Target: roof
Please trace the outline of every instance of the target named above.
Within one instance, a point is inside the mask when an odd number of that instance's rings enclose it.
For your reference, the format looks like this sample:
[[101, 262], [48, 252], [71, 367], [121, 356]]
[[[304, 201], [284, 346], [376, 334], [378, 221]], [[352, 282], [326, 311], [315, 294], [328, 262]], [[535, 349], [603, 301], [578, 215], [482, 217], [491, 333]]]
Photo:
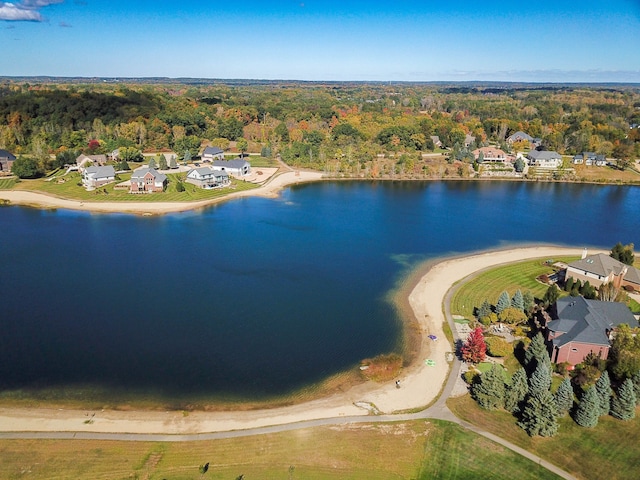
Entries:
[[560, 154], [554, 151], [541, 151], [533, 150], [528, 153], [529, 157], [534, 160], [544, 160], [561, 159], [562, 157]]
[[623, 269], [627, 269], [624, 279], [631, 282], [640, 284], [640, 271], [633, 266], [629, 266], [619, 261], [604, 253], [597, 253], [599, 254], [589, 255], [582, 259], [569, 263], [568, 266], [574, 269], [584, 271], [605, 277], [609, 276], [612, 272], [615, 276], [620, 275]]
[[89, 167], [84, 171], [88, 174], [94, 174], [94, 177], [100, 178], [107, 177], [115, 177], [115, 172], [114, 167], [110, 165], [108, 166], [95, 166]]
[[227, 160], [217, 160], [212, 163], [213, 166], [229, 168], [236, 169], [241, 169], [246, 166], [250, 165], [248, 161], [238, 158], [239, 159]]
[[2, 149], [0, 149], [0, 158], [5, 158], [12, 161], [16, 160], [16, 158], [13, 154], [6, 150]]
[[203, 154], [203, 155], [207, 154], [208, 155], [215, 155], [224, 154], [223, 150], [218, 147], [209, 146], [204, 149]]
[[626, 305], [618, 302], [606, 302], [595, 300], [587, 300], [582, 297], [563, 297], [556, 302], [556, 308], [557, 318], [548, 323], [547, 328], [554, 332], [562, 332], [563, 334], [553, 340], [554, 346], [560, 347], [572, 342], [609, 346], [607, 331], [622, 324], [627, 324], [633, 327], [637, 327], [638, 323], [632, 313]]
[[187, 175], [189, 175], [193, 172], [197, 172], [200, 176], [210, 175], [212, 174], [216, 176], [217, 177], [224, 176], [228, 176], [227, 172], [226, 172], [222, 170], [214, 170], [209, 167], [201, 167], [190, 170]]
[[159, 172], [152, 168], [147, 167], [143, 167], [134, 171], [131, 177], [131, 180], [141, 180], [145, 177], [147, 173], [151, 173], [156, 181], [160, 181], [163, 182], [167, 179], [166, 175]]
[[530, 142], [534, 140], [533, 137], [522, 131], [518, 131], [513, 134], [506, 139], [509, 140], [514, 140], [518, 138], [529, 141]]

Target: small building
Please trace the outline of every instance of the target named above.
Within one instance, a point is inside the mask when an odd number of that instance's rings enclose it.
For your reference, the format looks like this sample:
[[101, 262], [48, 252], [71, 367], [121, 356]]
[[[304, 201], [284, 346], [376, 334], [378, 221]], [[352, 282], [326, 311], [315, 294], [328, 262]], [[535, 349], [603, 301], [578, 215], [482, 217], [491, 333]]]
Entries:
[[250, 163], [242, 158], [237, 158], [235, 159], [226, 161], [224, 160], [219, 160], [213, 161], [211, 167], [213, 170], [226, 171], [230, 175], [237, 177], [243, 177], [251, 173], [251, 168]]
[[3, 172], [10, 173], [12, 165], [16, 158], [13, 154], [6, 150], [0, 148], [0, 171]]
[[102, 166], [106, 165], [107, 161], [106, 155], [88, 155], [80, 154], [76, 159], [76, 164], [79, 169], [85, 168], [87, 164], [91, 164], [94, 166]]
[[216, 160], [224, 160], [224, 154], [223, 150], [218, 147], [208, 146], [204, 150], [201, 156], [203, 161], [212, 162]]
[[584, 155], [582, 154], [575, 154], [572, 160], [573, 165], [574, 164], [583, 164], [584, 162]]
[[434, 147], [439, 148], [441, 148], [443, 144], [442, 143], [439, 137], [440, 136], [434, 135], [430, 136], [430, 137], [434, 145]]
[[129, 193], [145, 193], [162, 192], [166, 188], [167, 182], [167, 176], [159, 172], [152, 168], [146, 167], [135, 170], [131, 177]]
[[230, 184], [229, 176], [227, 172], [222, 170], [215, 170], [209, 167], [200, 167], [189, 171], [186, 178], [186, 182], [197, 186], [204, 189], [210, 189], [225, 186]]
[[113, 166], [92, 166], [84, 169], [82, 176], [82, 184], [87, 190], [95, 189], [115, 181], [115, 171]]
[[505, 162], [507, 159], [507, 154], [502, 150], [498, 148], [494, 147], [486, 146], [488, 147], [481, 147], [473, 151], [474, 158], [477, 160], [479, 159], [481, 152], [483, 161], [490, 162]]
[[509, 145], [511, 145], [516, 142], [525, 141], [529, 142], [529, 144], [532, 144], [534, 140], [535, 139], [528, 134], [522, 131], [517, 131], [508, 137], [506, 140]]
[[476, 137], [469, 134], [466, 134], [465, 137], [465, 147], [468, 147], [476, 141]]
[[580, 364], [590, 352], [604, 359], [608, 359], [611, 339], [616, 327], [625, 324], [635, 328], [639, 324], [627, 306], [618, 302], [607, 302], [595, 300], [587, 300], [582, 297], [565, 297], [556, 301], [554, 318], [546, 326], [547, 333], [546, 337], [551, 349], [551, 361], [555, 363], [567, 362], [572, 365]]
[[565, 280], [572, 278], [574, 281], [579, 280], [583, 283], [587, 281], [593, 286], [598, 287], [606, 283], [612, 283], [619, 288], [625, 288], [629, 290], [640, 291], [640, 271], [632, 266], [629, 266], [603, 253], [586, 256], [586, 250], [581, 259], [568, 264], [565, 274]]
[[527, 154], [527, 158], [529, 165], [538, 167], [549, 168], [558, 168], [562, 166], [562, 156], [558, 153], [554, 151], [542, 151], [532, 150]]

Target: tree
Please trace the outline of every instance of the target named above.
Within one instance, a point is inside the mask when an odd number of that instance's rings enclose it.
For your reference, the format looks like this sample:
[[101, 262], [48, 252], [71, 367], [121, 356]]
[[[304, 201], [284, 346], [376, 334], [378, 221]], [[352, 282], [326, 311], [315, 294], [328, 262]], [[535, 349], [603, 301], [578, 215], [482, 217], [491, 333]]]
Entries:
[[169, 162], [169, 168], [174, 169], [178, 168], [176, 157], [175, 155], [171, 155]]
[[523, 312], [524, 312], [524, 300], [523, 295], [520, 289], [518, 289], [511, 300], [511, 306], [518, 309]]
[[35, 159], [27, 157], [18, 157], [13, 163], [11, 169], [12, 173], [20, 178], [36, 178], [40, 176], [44, 173], [39, 164]]
[[511, 303], [511, 301], [508, 292], [504, 291], [503, 291], [500, 296], [496, 305], [496, 312], [498, 315], [505, 309], [510, 307]]
[[637, 400], [632, 379], [626, 379], [618, 390], [617, 395], [611, 400], [611, 415], [615, 418], [622, 420], [629, 420], [634, 418]]
[[514, 164], [514, 168], [517, 173], [521, 173], [523, 172], [525, 167], [525, 163], [523, 159], [520, 157], [519, 157], [515, 160]]
[[248, 142], [247, 140], [243, 138], [239, 138], [236, 142], [236, 148], [241, 152], [241, 156], [244, 156], [244, 152], [246, 152], [248, 148]]
[[554, 401], [555, 401], [558, 413], [560, 416], [564, 416], [572, 409], [574, 401], [573, 387], [569, 378], [565, 378], [558, 388], [554, 395]]
[[551, 284], [548, 288], [543, 298], [543, 302], [545, 306], [549, 306], [555, 304], [559, 297], [559, 290], [555, 284]]
[[191, 153], [189, 150], [185, 150], [183, 157], [183, 161], [184, 165], [186, 165], [191, 161], [192, 157]]
[[551, 374], [549, 366], [543, 362], [539, 362], [536, 367], [536, 368], [529, 379], [529, 393], [533, 394], [544, 391], [549, 391], [551, 386]]
[[478, 319], [481, 319], [491, 314], [492, 312], [491, 306], [486, 298], [481, 305], [477, 310], [476, 315]]
[[640, 404], [640, 370], [632, 377], [632, 381], [636, 398], [636, 404]]
[[144, 158], [141, 151], [134, 147], [122, 147], [118, 149], [118, 157], [121, 161], [128, 162], [142, 162]]
[[471, 363], [478, 363], [483, 361], [486, 357], [486, 345], [481, 327], [477, 327], [471, 331], [467, 340], [461, 348], [462, 357], [463, 361]]
[[581, 398], [574, 415], [574, 419], [579, 426], [590, 428], [594, 427], [597, 425], [599, 417], [599, 404], [598, 395], [594, 386], [588, 388]]
[[154, 158], [152, 157], [149, 162], [148, 167], [151, 169], [156, 169], [156, 163]]
[[281, 141], [285, 143], [287, 143], [290, 141], [290, 137], [288, 129], [285, 123], [281, 122], [274, 130], [274, 135]]
[[633, 265], [635, 260], [634, 251], [634, 244], [632, 243], [623, 246], [619, 241], [612, 249], [609, 256], [627, 265]]
[[598, 398], [599, 412], [600, 416], [609, 414], [611, 406], [611, 393], [612, 395], [610, 379], [608, 372], [605, 370], [601, 375], [599, 379], [596, 381], [595, 386]]
[[538, 363], [543, 363], [546, 365], [550, 365], [550, 359], [548, 355], [544, 339], [541, 332], [538, 332], [533, 338], [529, 346], [525, 352], [525, 365], [530, 371], [534, 371]]
[[527, 290], [524, 294], [523, 296], [523, 300], [524, 310], [526, 313], [531, 313], [535, 305], [535, 299], [531, 291]]
[[471, 386], [471, 394], [481, 407], [490, 410], [496, 410], [504, 407], [505, 387], [504, 378], [500, 366], [493, 364], [490, 370], [481, 375], [478, 381]]
[[159, 169], [162, 170], [167, 170], [168, 167], [167, 160], [164, 154], [161, 154], [159, 158]]
[[529, 436], [536, 436], [550, 437], [556, 434], [559, 426], [557, 421], [558, 415], [555, 402], [549, 390], [543, 390], [538, 392], [528, 395], [525, 401], [520, 420], [517, 424], [526, 431]]
[[506, 386], [505, 399], [505, 409], [513, 413], [517, 413], [520, 409], [525, 398], [528, 392], [528, 382], [525, 369], [522, 367], [515, 372], [511, 379], [511, 382]]
[[517, 308], [512, 307], [508, 307], [501, 312], [498, 316], [500, 321], [511, 325], [516, 325], [525, 322], [527, 319], [527, 317], [523, 311]]
[[609, 356], [609, 369], [616, 379], [621, 380], [628, 378], [635, 378], [640, 370], [640, 329], [633, 329], [626, 324], [622, 324], [617, 327], [615, 335], [611, 343], [611, 348]]

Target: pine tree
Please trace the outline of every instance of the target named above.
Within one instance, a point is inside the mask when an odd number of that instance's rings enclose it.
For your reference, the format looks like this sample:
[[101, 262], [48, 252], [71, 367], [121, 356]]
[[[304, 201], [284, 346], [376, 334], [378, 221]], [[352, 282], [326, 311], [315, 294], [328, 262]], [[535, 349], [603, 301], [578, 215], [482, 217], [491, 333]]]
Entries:
[[505, 387], [504, 378], [500, 367], [494, 364], [490, 370], [481, 375], [478, 382], [473, 384], [471, 390], [471, 394], [481, 407], [490, 410], [500, 409], [504, 407], [505, 393]]
[[565, 378], [558, 388], [554, 396], [554, 398], [559, 416], [564, 416], [571, 410], [573, 406], [574, 398], [573, 389], [569, 378]]
[[636, 405], [640, 404], [640, 371], [638, 371], [632, 378], [633, 388], [634, 386], [634, 392], [636, 396]]
[[555, 403], [551, 392], [543, 390], [527, 396], [518, 425], [526, 431], [529, 436], [537, 436], [549, 437], [556, 434], [559, 426], [557, 419], [558, 417]]
[[550, 390], [551, 382], [551, 373], [549, 367], [543, 362], [539, 362], [536, 367], [533, 373], [529, 379], [529, 393], [532, 394]]
[[471, 363], [479, 363], [486, 359], [486, 345], [481, 327], [476, 327], [469, 335], [468, 339], [461, 348], [462, 357], [463, 361]]
[[511, 306], [511, 301], [508, 292], [504, 291], [503, 291], [500, 296], [496, 305], [496, 313], [499, 314], [505, 309]]
[[159, 169], [162, 170], [167, 170], [168, 167], [167, 160], [164, 154], [161, 154], [159, 158]]
[[491, 314], [492, 313], [491, 306], [486, 298], [481, 305], [477, 310], [477, 319], [481, 319]]
[[148, 167], [151, 169], [156, 169], [156, 165], [155, 158], [152, 157], [149, 162]]
[[511, 306], [520, 310], [520, 311], [524, 312], [524, 299], [521, 291], [518, 289], [511, 300]]
[[596, 381], [595, 386], [598, 398], [599, 410], [599, 414], [600, 416], [609, 414], [611, 406], [610, 404], [611, 400], [611, 387], [610, 378], [608, 373], [609, 372], [605, 370], [601, 375], [599, 379]]
[[176, 156], [174, 155], [172, 155], [169, 162], [169, 166], [172, 170], [173, 169], [177, 168]]
[[617, 391], [617, 396], [612, 399], [611, 404], [611, 415], [616, 418], [622, 420], [629, 420], [634, 418], [637, 398], [635, 394], [634, 387], [632, 380], [626, 379]]
[[513, 413], [517, 413], [520, 409], [522, 403], [528, 392], [528, 383], [525, 369], [522, 367], [516, 371], [512, 377], [509, 385], [507, 385], [505, 395], [505, 409]]
[[541, 332], [538, 332], [533, 338], [529, 346], [525, 352], [525, 365], [529, 371], [533, 371], [538, 363], [544, 363], [550, 367], [550, 359], [548, 355], [545, 343]]
[[599, 414], [599, 401], [595, 386], [592, 386], [583, 394], [579, 404], [575, 412], [574, 419], [579, 426], [590, 428], [594, 427], [598, 424]]
[[523, 298], [524, 309], [525, 313], [530, 313], [535, 305], [535, 299], [532, 293], [528, 290], [524, 293]]
[[573, 289], [574, 281], [573, 277], [569, 277], [565, 283], [565, 291], [569, 292]]
[[547, 306], [554, 304], [557, 300], [559, 296], [559, 290], [555, 284], [551, 284], [548, 288], [543, 298], [543, 303]]

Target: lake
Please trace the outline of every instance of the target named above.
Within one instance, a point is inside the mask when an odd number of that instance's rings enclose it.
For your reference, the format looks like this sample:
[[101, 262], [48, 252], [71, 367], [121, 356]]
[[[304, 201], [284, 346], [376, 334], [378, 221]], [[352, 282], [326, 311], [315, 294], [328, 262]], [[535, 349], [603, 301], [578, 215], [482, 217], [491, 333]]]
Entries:
[[291, 393], [358, 364], [364, 358], [401, 349], [402, 325], [388, 295], [411, 270], [426, 259], [512, 245], [540, 243], [608, 248], [617, 242], [640, 242], [640, 187], [537, 183], [461, 182], [328, 182], [287, 188], [278, 199], [241, 198], [202, 211], [149, 217], [7, 207], [0, 209], [0, 390], [63, 397], [75, 389], [166, 398], [261, 399]]

